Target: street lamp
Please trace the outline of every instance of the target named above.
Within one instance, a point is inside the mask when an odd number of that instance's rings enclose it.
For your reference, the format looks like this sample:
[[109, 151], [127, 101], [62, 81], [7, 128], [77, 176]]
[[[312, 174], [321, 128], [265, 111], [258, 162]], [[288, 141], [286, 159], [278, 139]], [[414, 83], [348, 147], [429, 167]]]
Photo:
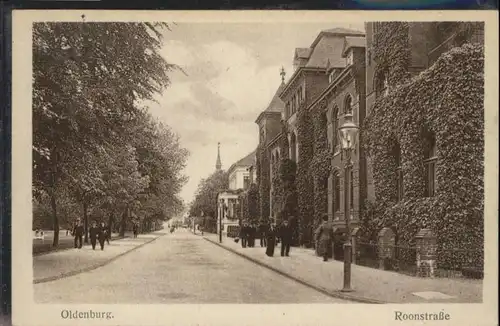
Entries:
[[225, 210], [224, 199], [220, 199], [220, 206], [219, 223], [219, 242], [222, 243], [222, 236], [223, 224], [222, 226], [223, 221], [223, 217]]
[[352, 113], [346, 113], [344, 124], [339, 129], [339, 136], [341, 143], [342, 150], [346, 154], [345, 165], [345, 186], [344, 190], [345, 200], [345, 219], [347, 236], [344, 246], [344, 284], [342, 292], [351, 292], [351, 270], [352, 250], [350, 224], [350, 205], [351, 201], [350, 196], [350, 191], [351, 187], [350, 184], [353, 180], [350, 180], [352, 165], [351, 155], [356, 146], [357, 137], [359, 129], [357, 125], [353, 121]]

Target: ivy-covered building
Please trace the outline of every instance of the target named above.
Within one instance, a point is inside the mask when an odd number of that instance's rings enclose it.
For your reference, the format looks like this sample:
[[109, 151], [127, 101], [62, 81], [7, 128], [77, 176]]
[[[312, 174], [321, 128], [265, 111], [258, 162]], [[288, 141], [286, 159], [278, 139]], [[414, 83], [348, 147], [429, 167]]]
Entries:
[[276, 168], [283, 152], [279, 144], [282, 137], [282, 119], [284, 104], [282, 100], [278, 96], [285, 86], [284, 79], [284, 71], [282, 70], [281, 74], [282, 78], [281, 82], [275, 94], [265, 110], [260, 113], [255, 122], [259, 127], [259, 142], [256, 154], [256, 177], [259, 195], [259, 214], [261, 219], [267, 219], [271, 218], [276, 219], [276, 215], [279, 210], [277, 201], [273, 194], [276, 190], [273, 186], [272, 180], [278, 176]]
[[[340, 118], [333, 119], [333, 108], [349, 106], [349, 111], [358, 112], [359, 108], [364, 110], [364, 32], [340, 28], [321, 31], [308, 48], [296, 48], [294, 55], [294, 72], [285, 85], [284, 74], [282, 70], [282, 83], [271, 103], [278, 104], [264, 110], [256, 121], [260, 128], [260, 141], [256, 167], [260, 198], [261, 217], [271, 217], [278, 221], [287, 218], [296, 231], [296, 242], [308, 246], [312, 244], [313, 229], [319, 223], [321, 214], [326, 213], [340, 221], [341, 217], [341, 183], [343, 179], [340, 158], [333, 160], [340, 153], [333, 153], [332, 142], [336, 142], [336, 133], [333, 126], [342, 123], [343, 111], [337, 110]], [[360, 199], [367, 192], [361, 189], [356, 181], [352, 190], [357, 193], [353, 202], [358, 207]], [[355, 208], [353, 215], [357, 216], [359, 209]], [[336, 179], [331, 175], [336, 172]]]
[[365, 233], [373, 235], [382, 227], [392, 227], [400, 245], [413, 245], [414, 237], [420, 228], [430, 228], [436, 233], [438, 244], [438, 266], [449, 268], [456, 267], [467, 259], [469, 264], [482, 265], [484, 188], [483, 184], [484, 162], [484, 70], [483, 46], [484, 38], [484, 27], [482, 23], [450, 22], [371, 22], [366, 24], [366, 95], [367, 119], [361, 126], [361, 132], [372, 168], [369, 173], [373, 180], [374, 201], [364, 219]]

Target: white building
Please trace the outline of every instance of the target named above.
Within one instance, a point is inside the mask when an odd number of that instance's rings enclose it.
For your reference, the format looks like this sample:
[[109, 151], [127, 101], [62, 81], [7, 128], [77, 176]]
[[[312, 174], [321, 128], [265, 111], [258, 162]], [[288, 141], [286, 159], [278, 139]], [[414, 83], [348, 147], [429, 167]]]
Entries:
[[238, 161], [231, 166], [228, 171], [229, 185], [229, 189], [218, 194], [217, 201], [217, 230], [221, 230], [221, 220], [222, 222], [222, 234], [225, 236], [235, 236], [239, 225], [239, 220], [242, 216], [243, 213], [241, 204], [238, 199], [240, 194], [245, 190], [249, 188], [252, 183], [255, 182], [253, 175], [248, 169], [254, 164], [256, 151], [254, 151]]
[[253, 176], [250, 175], [249, 169], [253, 164], [255, 160], [256, 151], [254, 151], [235, 163], [230, 167], [228, 171], [229, 183], [229, 190], [236, 190], [241, 189], [245, 190], [256, 180], [252, 180]]

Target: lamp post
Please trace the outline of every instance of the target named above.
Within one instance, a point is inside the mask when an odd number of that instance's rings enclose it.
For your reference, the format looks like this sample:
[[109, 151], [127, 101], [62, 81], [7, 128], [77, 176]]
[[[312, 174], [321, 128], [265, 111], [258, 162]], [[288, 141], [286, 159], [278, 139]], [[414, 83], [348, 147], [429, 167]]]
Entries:
[[223, 217], [225, 210], [225, 208], [224, 199], [221, 199], [220, 202], [220, 206], [219, 223], [219, 243], [222, 243], [222, 239], [223, 223]]
[[357, 125], [353, 122], [353, 118], [352, 113], [347, 113], [345, 116], [345, 120], [343, 124], [339, 129], [339, 136], [341, 143], [342, 149], [345, 154], [345, 186], [344, 191], [345, 201], [345, 205], [344, 209], [345, 213], [346, 233], [347, 233], [346, 241], [344, 245], [344, 283], [342, 292], [351, 292], [351, 270], [352, 250], [350, 224], [350, 205], [351, 201], [350, 196], [351, 182], [350, 177], [353, 164], [351, 158], [352, 152], [355, 148], [359, 129]]

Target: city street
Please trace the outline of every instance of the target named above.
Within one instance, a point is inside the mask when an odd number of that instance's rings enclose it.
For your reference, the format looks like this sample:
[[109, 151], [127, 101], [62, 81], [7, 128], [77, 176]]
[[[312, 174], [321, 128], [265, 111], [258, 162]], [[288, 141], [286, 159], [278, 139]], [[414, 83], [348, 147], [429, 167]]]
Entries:
[[[166, 235], [96, 270], [55, 281], [34, 285], [35, 300], [40, 303], [101, 303], [105, 304], [122, 303], [293, 303], [350, 303], [350, 302], [332, 298], [249, 261], [211, 243], [183, 229], [179, 229], [176, 233]], [[272, 259], [284, 259], [279, 256]]]

